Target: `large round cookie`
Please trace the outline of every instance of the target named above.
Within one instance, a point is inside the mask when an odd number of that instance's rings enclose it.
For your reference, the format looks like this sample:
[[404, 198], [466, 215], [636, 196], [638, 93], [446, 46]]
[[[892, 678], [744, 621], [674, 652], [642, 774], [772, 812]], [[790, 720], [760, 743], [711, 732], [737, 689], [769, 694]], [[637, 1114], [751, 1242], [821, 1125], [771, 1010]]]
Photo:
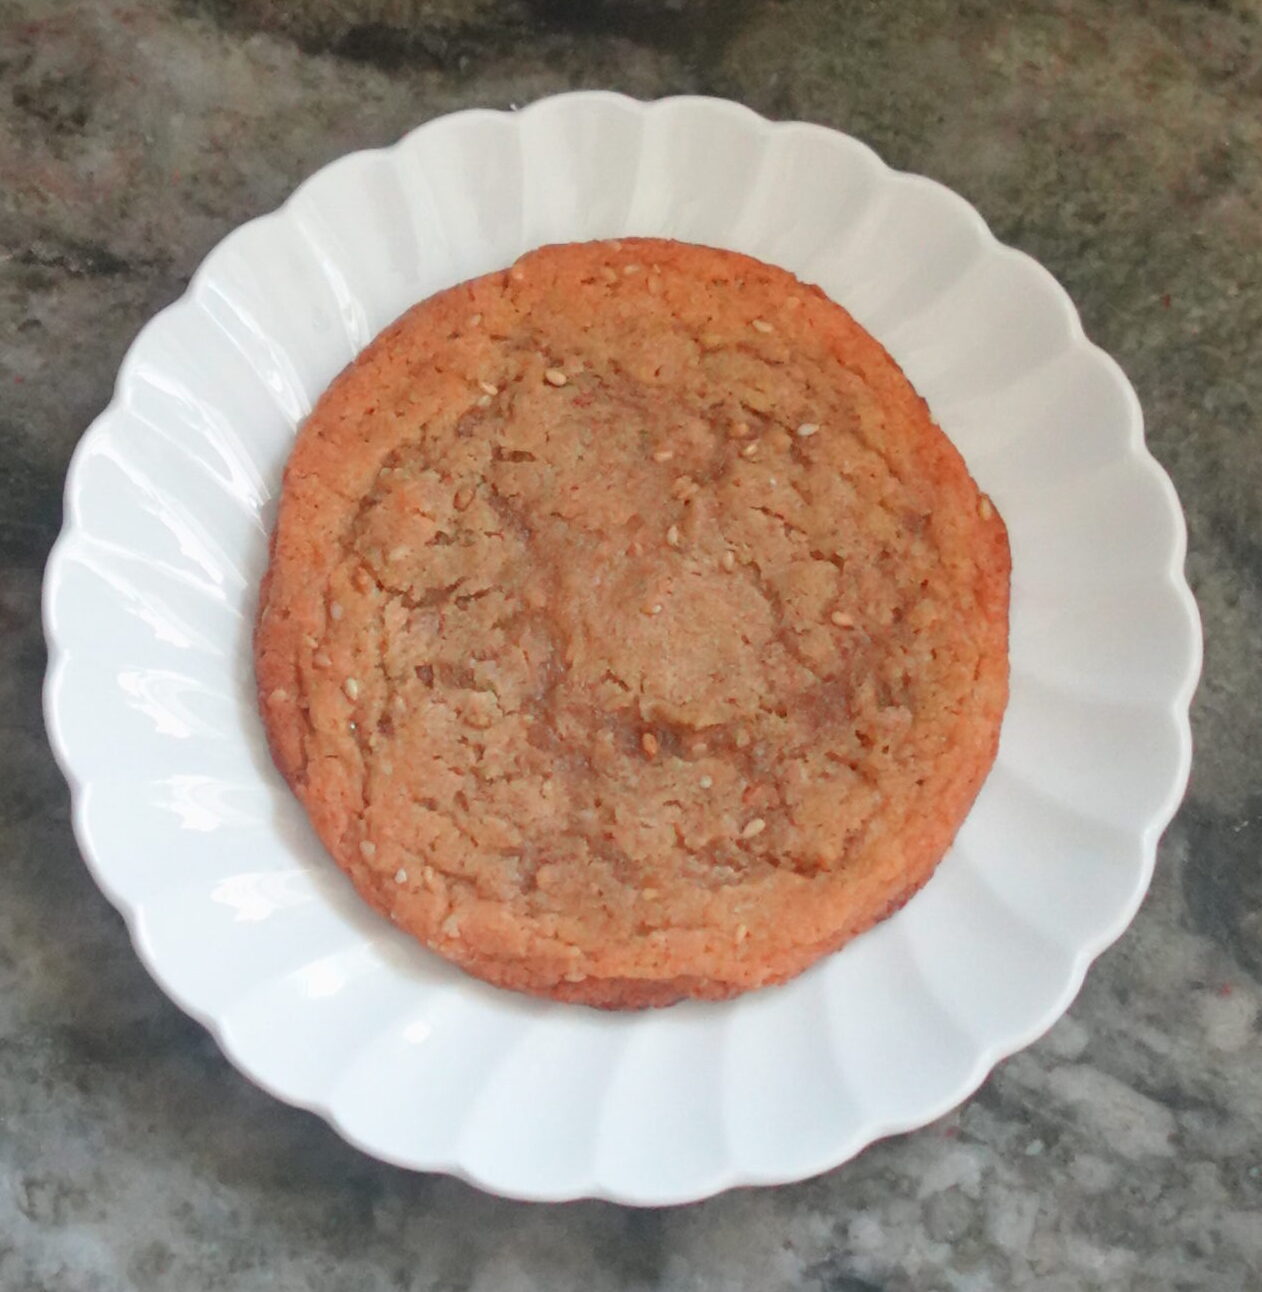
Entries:
[[684, 996], [719, 998], [788, 978], [900, 906], [929, 876], [955, 834], [993, 760], [1007, 692], [1008, 545], [1002, 522], [891, 357], [838, 306], [785, 272], [740, 255], [654, 239], [549, 247], [420, 304], [384, 332], [333, 384], [300, 432], [287, 469], [255, 641], [260, 702], [275, 759], [334, 857], [366, 899], [439, 953], [493, 984], [611, 1008], [665, 1004]]

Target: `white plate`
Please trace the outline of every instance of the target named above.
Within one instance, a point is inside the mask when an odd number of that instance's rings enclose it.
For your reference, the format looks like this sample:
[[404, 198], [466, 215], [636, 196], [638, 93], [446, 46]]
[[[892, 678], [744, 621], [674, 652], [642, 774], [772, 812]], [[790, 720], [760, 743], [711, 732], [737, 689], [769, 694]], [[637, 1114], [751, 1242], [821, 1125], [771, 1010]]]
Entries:
[[[388, 150], [352, 154], [318, 172], [277, 212], [243, 225], [209, 255], [184, 297], [145, 327], [124, 360], [113, 401], [82, 440], [67, 480], [65, 528], [48, 565], [45, 594], [48, 732], [73, 790], [75, 830], [93, 875], [126, 916], [139, 953], [165, 991], [212, 1031], [234, 1064], [281, 1099], [316, 1110], [365, 1151], [409, 1167], [452, 1172], [499, 1193], [543, 1200], [592, 1195], [646, 1205], [696, 1199], [736, 1184], [796, 1180], [840, 1163], [877, 1137], [924, 1124], [969, 1095], [998, 1060], [1042, 1033], [1070, 1003], [1092, 958], [1123, 931], [1147, 888], [1158, 837], [1180, 800], [1190, 763], [1187, 709], [1200, 664], [1199, 622], [1182, 571], [1186, 533], [1172, 485], [1144, 447], [1139, 403], [1116, 364], [1086, 340], [1066, 293], [1029, 257], [998, 244], [970, 205], [933, 181], [892, 171], [854, 138], [809, 124], [772, 124], [733, 103], [687, 97], [645, 105], [608, 93], [550, 98], [516, 114], [472, 110], [428, 123]], [[787, 986], [724, 1003], [621, 1016], [531, 1000], [476, 983], [443, 964], [363, 906], [327, 858], [269, 760], [255, 709], [248, 639], [279, 477], [296, 427], [333, 375], [410, 303], [544, 243], [624, 234], [662, 235], [749, 252], [819, 284], [889, 346], [1007, 520], [1013, 552], [1012, 693], [996, 767], [936, 878], [901, 913]]]

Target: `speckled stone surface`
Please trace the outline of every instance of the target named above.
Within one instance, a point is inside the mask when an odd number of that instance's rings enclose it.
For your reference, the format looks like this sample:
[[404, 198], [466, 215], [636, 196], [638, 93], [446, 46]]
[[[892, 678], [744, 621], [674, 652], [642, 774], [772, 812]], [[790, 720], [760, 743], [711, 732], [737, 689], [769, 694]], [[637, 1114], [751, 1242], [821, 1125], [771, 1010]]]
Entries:
[[[1057, 3], [620, 0], [147, 0], [129, 5], [0, 0], [0, 1046], [0, 1289], [96, 1292], [120, 1289], [508, 1292], [662, 1288], [672, 1292], [1210, 1289], [1233, 1292], [1262, 1287], [1262, 776], [1262, 5], [1256, 0], [1061, 0]], [[178, 294], [203, 254], [234, 225], [275, 205], [312, 169], [349, 149], [386, 143], [424, 119], [466, 105], [505, 106], [576, 86], [729, 95], [769, 114], [837, 125], [871, 142], [891, 163], [937, 177], [975, 202], [1001, 237], [1039, 257], [1071, 290], [1090, 334], [1118, 357], [1140, 390], [1154, 451], [1172, 473], [1189, 515], [1191, 576], [1207, 629], [1205, 677], [1193, 709], [1197, 754], [1189, 800], [1163, 842], [1154, 888], [1132, 928], [1096, 965], [1071, 1013], [1042, 1041], [1003, 1065], [968, 1104], [924, 1131], [877, 1145], [847, 1166], [800, 1186], [738, 1192], [689, 1207], [642, 1213], [601, 1203], [535, 1207], [493, 1199], [449, 1179], [408, 1174], [360, 1156], [312, 1116], [283, 1107], [249, 1085], [145, 976], [117, 916], [91, 883], [70, 835], [67, 795], [44, 744], [38, 695], [43, 659], [37, 607], [42, 564], [59, 522], [60, 481], [77, 437], [105, 403], [123, 350], [147, 316]]]

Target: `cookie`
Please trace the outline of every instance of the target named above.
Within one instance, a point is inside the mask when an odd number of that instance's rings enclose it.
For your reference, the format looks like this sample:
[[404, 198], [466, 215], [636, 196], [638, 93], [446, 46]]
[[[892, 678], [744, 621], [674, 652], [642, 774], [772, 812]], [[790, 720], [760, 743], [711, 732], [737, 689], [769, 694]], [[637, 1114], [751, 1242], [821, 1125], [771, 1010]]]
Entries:
[[839, 306], [786, 272], [741, 255], [664, 240], [550, 246], [419, 304], [385, 331], [337, 378], [301, 429], [287, 467], [254, 641], [259, 700], [274, 758], [331, 854], [366, 899], [433, 950], [484, 980], [517, 990], [614, 1009], [667, 1004], [682, 997], [719, 998], [786, 980], [897, 908], [927, 880], [957, 831], [993, 761], [1007, 693], [1008, 544], [1003, 523], [890, 355]]

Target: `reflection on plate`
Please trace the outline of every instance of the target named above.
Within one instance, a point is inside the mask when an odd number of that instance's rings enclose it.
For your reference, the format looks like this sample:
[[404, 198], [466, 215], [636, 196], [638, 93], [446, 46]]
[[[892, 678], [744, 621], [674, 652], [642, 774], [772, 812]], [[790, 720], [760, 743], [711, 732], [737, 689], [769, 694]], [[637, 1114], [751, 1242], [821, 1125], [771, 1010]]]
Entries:
[[[693, 1200], [734, 1184], [798, 1179], [840, 1163], [877, 1137], [926, 1123], [971, 1093], [997, 1060], [1042, 1033], [1072, 1000], [1091, 958], [1122, 932], [1146, 890], [1158, 837], [1181, 798], [1191, 756], [1186, 711], [1200, 664], [1199, 623], [1182, 574], [1185, 528], [1171, 485], [1144, 447], [1139, 404], [1116, 364], [1086, 340], [1064, 291], [1031, 259], [997, 243], [973, 208], [937, 183], [892, 171], [855, 139], [816, 126], [770, 123], [731, 102], [686, 98], [645, 105], [608, 93], [549, 98], [520, 113], [465, 112], [429, 123], [386, 151], [355, 153], [319, 171], [277, 212], [242, 226], [209, 255], [183, 298], [147, 325], [124, 360], [113, 401], [84, 438], [68, 477], [66, 523], [46, 573], [47, 726], [74, 793], [75, 831], [97, 881], [127, 917], [139, 953], [171, 997], [208, 1026], [240, 1069], [282, 1099], [316, 1110], [365, 1151], [412, 1168], [450, 1171], [505, 1195], [558, 1199], [591, 1194], [640, 1204]], [[1013, 552], [1012, 695], [995, 770], [937, 876], [902, 912], [787, 986], [719, 1004], [613, 1016], [515, 996], [464, 978], [368, 910], [328, 860], [269, 760], [254, 705], [248, 640], [277, 484], [296, 426], [334, 374], [408, 304], [543, 243], [633, 234], [661, 235], [749, 252], [819, 284], [889, 346], [1007, 520]]]

